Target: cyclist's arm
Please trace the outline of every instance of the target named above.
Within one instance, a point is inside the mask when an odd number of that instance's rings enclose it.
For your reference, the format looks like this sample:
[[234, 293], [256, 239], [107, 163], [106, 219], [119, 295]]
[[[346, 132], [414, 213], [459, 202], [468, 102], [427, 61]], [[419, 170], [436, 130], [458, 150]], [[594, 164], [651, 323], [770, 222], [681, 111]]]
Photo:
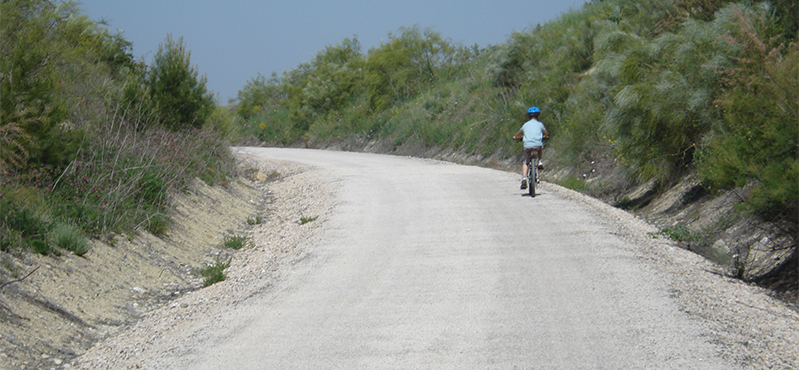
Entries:
[[543, 138], [545, 139], [549, 139], [549, 135], [547, 130], [543, 130]]
[[522, 140], [524, 135], [522, 130], [519, 130], [517, 134], [513, 137], [513, 140]]

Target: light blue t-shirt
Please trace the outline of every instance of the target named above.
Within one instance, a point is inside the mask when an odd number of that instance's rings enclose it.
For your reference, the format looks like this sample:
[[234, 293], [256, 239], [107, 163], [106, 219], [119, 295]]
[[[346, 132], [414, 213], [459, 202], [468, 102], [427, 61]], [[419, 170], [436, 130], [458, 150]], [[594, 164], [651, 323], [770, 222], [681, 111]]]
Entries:
[[543, 146], [543, 133], [546, 129], [544, 125], [539, 121], [535, 119], [531, 119], [522, 126], [520, 130], [524, 133], [523, 142], [525, 148], [539, 147]]

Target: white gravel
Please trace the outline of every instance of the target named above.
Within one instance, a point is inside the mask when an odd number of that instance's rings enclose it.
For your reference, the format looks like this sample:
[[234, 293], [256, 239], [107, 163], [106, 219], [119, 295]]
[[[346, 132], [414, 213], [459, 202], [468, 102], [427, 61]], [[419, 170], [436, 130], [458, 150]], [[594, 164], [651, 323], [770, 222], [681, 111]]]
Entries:
[[[305, 256], [310, 245], [336, 206], [336, 183], [324, 169], [312, 168], [288, 162], [258, 160], [251, 157], [241, 157], [243, 166], [258, 169], [267, 175], [275, 171], [282, 175], [279, 181], [256, 184], [263, 190], [264, 222], [249, 230], [254, 245], [238, 253], [230, 266], [227, 281], [184, 295], [166, 306], [152, 312], [135, 326], [97, 345], [90, 351], [62, 368], [95, 369], [133, 369], [142, 367], [142, 361], [176, 349], [173, 343], [178, 339], [197, 334], [192, 326], [200, 320], [216, 317], [233, 305], [271, 287], [291, 265]], [[751, 369], [799, 369], [799, 315], [781, 302], [770, 297], [765, 290], [728, 277], [722, 269], [696, 255], [676, 247], [668, 241], [653, 238], [654, 227], [628, 213], [577, 193], [551, 184], [542, 184], [545, 190], [564, 198], [590, 205], [601, 219], [620, 236], [641, 247], [639, 257], [652, 266], [670, 287], [675, 300], [685, 312], [707, 324], [714, 334], [707, 340], [721, 346], [725, 359]], [[300, 225], [299, 219], [315, 217], [315, 221]]]
[[724, 269], [689, 251], [676, 247], [673, 242], [651, 237], [660, 230], [627, 212], [610, 206], [597, 200], [558, 186], [547, 184], [548, 188], [563, 197], [590, 204], [602, 218], [622, 236], [640, 247], [640, 256], [655, 268], [671, 287], [673, 296], [683, 310], [698, 319], [705, 321], [716, 336], [709, 341], [720, 344], [725, 358], [748, 369], [799, 369], [799, 313], [791, 309], [783, 302], [769, 296], [766, 290], [730, 277]]

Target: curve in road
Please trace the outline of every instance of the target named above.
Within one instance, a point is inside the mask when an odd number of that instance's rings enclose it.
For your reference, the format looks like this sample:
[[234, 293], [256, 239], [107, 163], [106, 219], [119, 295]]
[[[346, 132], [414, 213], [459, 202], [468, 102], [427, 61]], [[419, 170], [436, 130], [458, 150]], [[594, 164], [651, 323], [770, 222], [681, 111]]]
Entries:
[[240, 151], [263, 158], [303, 162], [323, 170], [323, 181], [339, 181], [339, 204], [314, 245], [308, 247], [312, 256], [296, 264], [275, 286], [243, 302], [200, 332], [206, 336], [192, 339], [194, 343], [159, 359], [163, 367], [194, 369], [367, 369], [388, 368], [467, 369], [733, 369], [718, 356], [719, 349], [709, 343], [706, 326], [679, 310], [662, 278], [640, 258], [637, 247], [619, 236], [585, 205], [558, 196], [550, 184], [542, 184], [538, 197], [531, 198], [518, 189], [517, 174], [427, 160], [369, 154], [289, 149], [246, 148]]

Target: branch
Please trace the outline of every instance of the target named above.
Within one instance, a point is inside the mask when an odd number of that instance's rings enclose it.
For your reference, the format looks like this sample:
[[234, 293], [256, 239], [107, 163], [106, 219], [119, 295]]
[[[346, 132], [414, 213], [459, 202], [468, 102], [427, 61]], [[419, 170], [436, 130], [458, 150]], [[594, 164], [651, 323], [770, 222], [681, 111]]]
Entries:
[[23, 281], [39, 269], [39, 266], [37, 266], [37, 267], [25, 276], [19, 279], [10, 281], [1, 285], [0, 286], [0, 290], [6, 286], [13, 283]]

